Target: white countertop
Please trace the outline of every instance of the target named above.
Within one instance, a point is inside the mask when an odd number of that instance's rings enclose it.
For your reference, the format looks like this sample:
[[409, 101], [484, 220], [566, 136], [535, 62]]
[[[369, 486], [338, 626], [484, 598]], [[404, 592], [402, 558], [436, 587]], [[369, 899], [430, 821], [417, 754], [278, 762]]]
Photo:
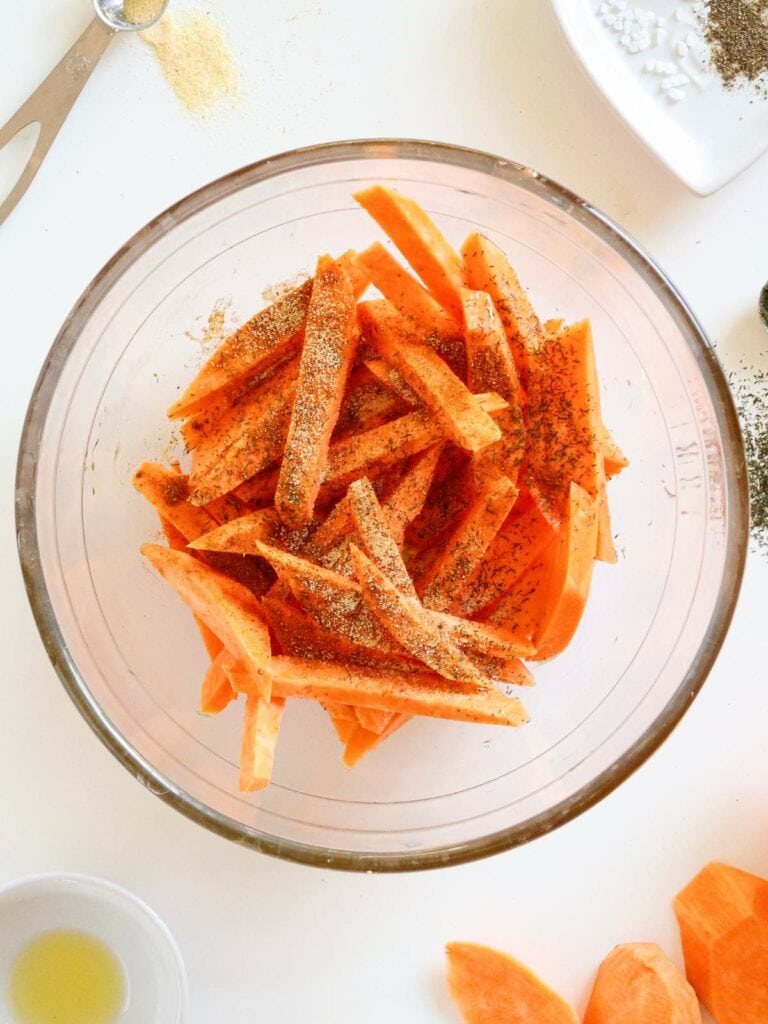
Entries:
[[[380, 136], [422, 137], [484, 149], [533, 166], [589, 199], [628, 229], [664, 266], [709, 331], [726, 366], [757, 359], [768, 341], [756, 314], [756, 295], [767, 276], [768, 162], [764, 159], [712, 198], [695, 198], [663, 169], [608, 108], [570, 55], [545, 0], [390, 0], [382, 6], [344, 0], [211, 0], [202, 6], [226, 13], [231, 39], [251, 91], [235, 113], [200, 124], [180, 108], [139, 39], [118, 38], [94, 74], [28, 195], [0, 232], [0, 315], [5, 371], [0, 377], [0, 477], [4, 495], [0, 541], [3, 682], [0, 688], [0, 884], [33, 871], [68, 870], [100, 874], [135, 891], [160, 912], [178, 938], [190, 974], [192, 1024], [257, 1020], [432, 1024], [457, 1020], [444, 992], [442, 946], [449, 939], [479, 940], [515, 953], [582, 1009], [597, 963], [618, 941], [655, 940], [680, 959], [670, 897], [707, 859], [720, 858], [768, 875], [768, 690], [767, 563], [753, 554], [733, 626], [710, 681], [674, 735], [639, 772], [599, 806], [548, 837], [491, 860], [428, 874], [376, 877], [327, 873], [262, 857], [209, 834], [174, 812], [135, 782], [90, 732], [59, 684], [37, 634], [22, 586], [14, 542], [13, 487], [17, 443], [30, 390], [59, 325], [86, 284], [115, 249], [153, 215], [196, 187], [240, 165], [297, 146], [344, 138]], [[88, 22], [90, 0], [38, 0], [5, 5], [0, 66], [0, 122], [26, 97]]]

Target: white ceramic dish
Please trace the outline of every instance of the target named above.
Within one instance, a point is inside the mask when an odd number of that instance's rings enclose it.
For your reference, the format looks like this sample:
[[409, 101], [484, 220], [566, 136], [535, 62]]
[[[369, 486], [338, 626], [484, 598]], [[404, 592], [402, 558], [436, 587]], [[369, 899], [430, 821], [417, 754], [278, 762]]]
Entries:
[[169, 930], [157, 915], [137, 897], [109, 882], [88, 876], [70, 875], [44, 875], [27, 878], [0, 889], [0, 1022], [10, 1024], [15, 1019], [8, 1004], [8, 980], [13, 963], [23, 948], [38, 935], [51, 930], [63, 928], [87, 932], [101, 941], [115, 954], [124, 971], [127, 995], [118, 1024], [182, 1024], [187, 1010], [187, 986], [184, 966], [177, 946]]
[[[701, 76], [703, 89], [691, 88], [683, 102], [672, 103], [659, 92], [659, 79], [642, 71], [647, 58], [660, 56], [651, 51], [629, 56], [621, 47], [615, 36], [595, 15], [599, 0], [552, 0], [554, 9], [567, 40], [598, 88], [636, 134], [674, 174], [696, 193], [706, 195], [716, 191], [750, 165], [768, 149], [768, 100], [760, 98], [750, 89], [727, 91], [713, 73]], [[668, 18], [670, 38], [675, 31], [682, 34], [690, 27], [677, 25], [674, 14], [681, 5], [679, 0], [648, 0], [642, 5]]]

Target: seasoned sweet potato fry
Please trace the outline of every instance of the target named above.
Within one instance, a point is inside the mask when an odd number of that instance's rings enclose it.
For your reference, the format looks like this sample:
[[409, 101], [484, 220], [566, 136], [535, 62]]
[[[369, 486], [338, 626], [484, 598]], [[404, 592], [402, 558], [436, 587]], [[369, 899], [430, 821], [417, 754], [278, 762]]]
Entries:
[[355, 303], [351, 285], [344, 269], [329, 257], [321, 257], [318, 264], [307, 315], [304, 343], [301, 356], [296, 394], [275, 496], [275, 505], [284, 522], [294, 529], [307, 525], [311, 520], [327, 459], [330, 440], [338, 415], [345, 386], [356, 351], [359, 335]]
[[276, 697], [269, 701], [258, 695], [253, 694], [246, 697], [245, 704], [239, 780], [239, 789], [243, 792], [251, 792], [263, 789], [271, 782], [276, 748], [285, 702], [284, 698]]

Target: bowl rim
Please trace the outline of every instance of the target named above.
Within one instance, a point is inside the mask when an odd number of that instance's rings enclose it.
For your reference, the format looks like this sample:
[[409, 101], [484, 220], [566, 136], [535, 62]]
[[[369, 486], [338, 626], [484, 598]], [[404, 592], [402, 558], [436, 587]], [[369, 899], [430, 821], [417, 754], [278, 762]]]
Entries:
[[[194, 191], [148, 222], [102, 267], [74, 305], [51, 346], [32, 393], [21, 436], [16, 475], [16, 531], [22, 574], [33, 615], [51, 662], [72, 701], [99, 738], [136, 779], [182, 814], [221, 836], [279, 858], [318, 867], [368, 872], [397, 872], [439, 868], [471, 861], [522, 845], [567, 823], [603, 799], [639, 768], [673, 731], [703, 686], [724, 641], [738, 600], [749, 543], [749, 494], [740, 424], [731, 392], [712, 345], [691, 309], [663, 270], [633, 238], [604, 213], [568, 189], [524, 165], [477, 150], [430, 141], [376, 138], [333, 142], [291, 150], [239, 168]], [[130, 263], [159, 239], [170, 224], [175, 225], [234, 192], [284, 173], [317, 165], [375, 158], [441, 162], [498, 177], [521, 187], [565, 211], [605, 241], [643, 277], [682, 326], [713, 403], [723, 443], [726, 499], [729, 513], [724, 570], [709, 625], [693, 659], [671, 699], [649, 727], [614, 763], [570, 796], [526, 821], [467, 842], [405, 853], [354, 852], [314, 846], [259, 833], [201, 803], [152, 766], [118, 731], [93, 699], [68, 650], [53, 609], [41, 563], [36, 516], [37, 455], [48, 411], [64, 366], [78, 338], [78, 328]]]
[[0, 885], [0, 918], [5, 909], [5, 904], [18, 895], [29, 894], [33, 896], [57, 888], [65, 887], [76, 892], [76, 898], [91, 904], [101, 902], [109, 894], [118, 902], [117, 913], [122, 915], [129, 906], [135, 909], [149, 924], [158, 947], [162, 943], [170, 954], [174, 969], [172, 983], [178, 996], [178, 1024], [186, 1018], [189, 1001], [189, 988], [185, 964], [178, 944], [168, 925], [152, 907], [136, 894], [113, 881], [98, 876], [77, 872], [43, 872], [23, 876]]

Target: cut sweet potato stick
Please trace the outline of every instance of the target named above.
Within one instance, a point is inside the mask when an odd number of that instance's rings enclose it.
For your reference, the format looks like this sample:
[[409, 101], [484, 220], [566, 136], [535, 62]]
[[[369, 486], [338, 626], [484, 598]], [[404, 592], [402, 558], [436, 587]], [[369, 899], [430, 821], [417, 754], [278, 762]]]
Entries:
[[355, 710], [358, 721], [362, 728], [368, 731], [376, 734], [380, 734], [385, 731], [391, 720], [393, 713], [373, 708], [366, 708], [358, 707]]
[[292, 359], [277, 370], [262, 386], [252, 389], [247, 398], [230, 409], [206, 439], [200, 441], [193, 452], [190, 484], [194, 491], [193, 502], [200, 504], [233, 490], [237, 485], [273, 463], [282, 455], [298, 372], [298, 360]]
[[351, 667], [330, 662], [314, 661], [277, 656], [268, 663], [274, 693], [278, 696], [315, 699], [324, 702], [353, 703], [357, 706], [378, 708], [398, 713], [415, 714], [461, 721], [517, 726], [526, 722], [526, 714], [519, 700], [507, 696], [494, 687], [478, 687], [469, 682], [449, 683], [434, 673], [395, 673], [391, 671]]
[[502, 475], [508, 476], [515, 484], [525, 451], [525, 434], [522, 397], [518, 376], [502, 323], [489, 295], [484, 292], [464, 290], [462, 295], [466, 325], [465, 334], [467, 353], [467, 383], [472, 392], [495, 391], [508, 402], [508, 409], [495, 420], [502, 431], [502, 439], [475, 456], [474, 471], [477, 486]]
[[548, 659], [561, 652], [571, 640], [581, 619], [589, 593], [592, 579], [598, 525], [595, 501], [575, 482], [572, 486], [568, 512], [556, 539], [550, 575], [546, 583], [547, 592], [545, 600], [546, 610], [534, 639], [537, 659]]
[[382, 358], [369, 358], [364, 361], [365, 368], [387, 388], [396, 394], [405, 402], [414, 407], [421, 407], [422, 403], [415, 391], [407, 384], [398, 371]]
[[683, 975], [658, 945], [651, 943], [631, 943], [616, 947], [600, 965], [582, 1024], [615, 1024], [619, 1014], [622, 1024], [701, 1024], [701, 1014], [696, 994]]
[[199, 472], [194, 481], [195, 488], [190, 497], [192, 504], [210, 507], [209, 503], [227, 494], [278, 460], [282, 452], [292, 412], [292, 405], [296, 391], [296, 383], [286, 385], [285, 390], [264, 407], [258, 417], [243, 424], [243, 431], [239, 437], [216, 462], [209, 464]]
[[555, 543], [550, 543], [540, 556], [523, 574], [517, 583], [493, 606], [481, 613], [485, 624], [499, 627], [531, 641], [540, 631], [541, 624], [547, 611], [547, 584], [551, 575], [553, 558], [556, 547]]
[[600, 425], [600, 439], [604, 462], [606, 478], [610, 479], [629, 466], [629, 461], [608, 430], [602, 422]]
[[[225, 646], [200, 618], [194, 616], [195, 623], [200, 634], [209, 657], [213, 663]], [[170, 548], [179, 551], [187, 551], [188, 546], [185, 538], [169, 521], [161, 516], [160, 519], [162, 527]]]
[[252, 555], [256, 553], [255, 542], [261, 541], [280, 546], [290, 551], [298, 551], [306, 544], [311, 534], [311, 528], [295, 531], [286, 528], [274, 509], [261, 509], [241, 516], [203, 535], [190, 543], [189, 547], [194, 550], [227, 552]]
[[768, 880], [721, 863], [709, 863], [674, 899], [674, 908], [680, 929], [687, 976], [699, 998], [719, 1024], [764, 1024], [768, 1017]]
[[462, 311], [460, 292], [463, 283], [461, 260], [423, 208], [412, 199], [383, 186], [378, 185], [358, 192], [353, 196], [389, 237], [440, 304], [461, 323]]
[[460, 328], [454, 316], [448, 313], [423, 286], [404, 269], [383, 245], [376, 242], [357, 256], [359, 266], [365, 269], [371, 281], [400, 314], [413, 323], [423, 341], [438, 352], [456, 374], [464, 379], [466, 374], [466, 350]]
[[430, 611], [429, 615], [438, 627], [471, 656], [492, 657], [504, 660], [522, 657], [529, 657], [536, 651], [532, 644], [517, 631], [484, 622], [476, 622], [446, 613]]
[[313, 557], [319, 557], [337, 546], [348, 536], [351, 528], [351, 516], [350, 501], [346, 492], [329, 513], [325, 520], [312, 535], [307, 547], [308, 553]]
[[134, 474], [133, 483], [136, 490], [152, 504], [160, 516], [170, 522], [188, 542], [215, 528], [217, 524], [214, 519], [206, 510], [192, 506], [188, 501], [190, 492], [187, 477], [157, 463], [144, 462]]
[[377, 567], [392, 583], [398, 590], [415, 597], [416, 591], [403, 561], [397, 544], [389, 530], [387, 521], [375, 492], [368, 479], [364, 477], [350, 484], [348, 492], [352, 521], [366, 554]]
[[422, 511], [433, 480], [442, 448], [436, 445], [413, 457], [400, 481], [385, 496], [381, 503], [382, 510], [390, 533], [398, 547], [402, 548], [406, 529]]
[[275, 697], [270, 702], [257, 695], [248, 695], [245, 702], [243, 733], [241, 748], [239, 786], [240, 792], [250, 792], [262, 790], [268, 786], [271, 780], [277, 743], [285, 702], [283, 698]]
[[403, 651], [401, 655], [386, 652], [374, 647], [356, 644], [340, 635], [323, 628], [314, 617], [270, 592], [262, 601], [262, 610], [282, 654], [321, 660], [329, 660], [364, 666], [390, 669], [401, 672], [418, 670], [419, 664], [413, 660], [408, 660]]
[[382, 732], [378, 733], [370, 731], [360, 726], [351, 731], [346, 742], [343, 758], [344, 764], [350, 768], [355, 766], [360, 760], [406, 724], [412, 717], [411, 715], [391, 713], [388, 725]]
[[367, 249], [357, 254], [356, 260], [371, 282], [398, 311], [402, 315], [413, 322], [427, 334], [455, 336], [459, 329], [455, 317], [450, 315], [422, 285], [404, 269], [381, 243], [375, 242]]
[[574, 481], [596, 500], [598, 512], [598, 540], [596, 558], [611, 562], [617, 561], [611, 530], [601, 437], [602, 431], [599, 387], [589, 321], [582, 321], [547, 339], [532, 361], [528, 392], [527, 451], [529, 471], [544, 502], [555, 517], [564, 515], [568, 504], [570, 481]]
[[452, 610], [464, 615], [474, 615], [500, 599], [515, 585], [529, 566], [534, 563], [554, 537], [555, 531], [548, 519], [543, 516], [538, 506], [527, 492], [522, 492], [513, 510], [490, 546], [476, 571], [469, 579], [467, 584]]
[[527, 386], [531, 355], [541, 346], [544, 336], [540, 322], [516, 274], [502, 250], [488, 239], [478, 233], [472, 233], [466, 239], [461, 250], [463, 258], [466, 283], [469, 287], [489, 294], [501, 319], [511, 349], [518, 375], [524, 387]]
[[507, 477], [501, 477], [483, 486], [464, 517], [446, 539], [440, 554], [425, 577], [417, 582], [422, 602], [426, 607], [439, 611], [447, 611], [453, 607], [467, 580], [477, 567], [509, 514], [517, 498], [517, 489]]
[[220, 713], [237, 696], [231, 685], [228, 675], [226, 671], [232, 659], [230, 654], [224, 647], [210, 664], [202, 683], [199, 705], [200, 714], [209, 715]]
[[[445, 533], [456, 520], [466, 513], [475, 496], [474, 479], [471, 456], [466, 452], [451, 445], [444, 448], [435, 471], [433, 482], [421, 511], [406, 532], [405, 538], [406, 546], [420, 551], [425, 549], [431, 553], [431, 558], [436, 558], [439, 551], [438, 538]], [[428, 567], [422, 567], [419, 573], [413, 572], [414, 576], [423, 574]]]
[[461, 649], [441, 634], [416, 598], [401, 593], [366, 555], [354, 544], [350, 548], [355, 569], [365, 602], [384, 628], [413, 656], [444, 678], [459, 681], [469, 681], [478, 686], [490, 685], [487, 679]]
[[410, 411], [412, 405], [418, 404], [418, 400], [414, 394], [410, 404], [364, 366], [354, 371], [342, 400], [336, 425], [333, 434], [333, 441], [379, 426]]
[[[346, 486], [359, 476], [366, 475], [370, 476], [445, 439], [442, 429], [428, 411], [416, 411], [373, 429], [335, 443], [331, 446], [323, 482], [338, 489]], [[478, 407], [492, 415], [506, 408], [506, 403], [496, 394], [472, 396]], [[247, 501], [250, 493], [246, 484], [241, 496]]]
[[505, 954], [483, 946], [466, 943], [450, 943], [447, 947], [449, 989], [466, 1024], [579, 1024], [574, 1010], [539, 978], [520, 962]]
[[238, 487], [233, 494], [241, 501], [252, 508], [259, 508], [271, 505], [275, 495], [279, 472], [279, 468], [272, 468], [258, 474]]
[[[327, 711], [332, 725], [340, 742], [345, 746], [352, 737], [357, 732], [362, 730], [354, 714], [354, 709], [350, 708], [352, 712], [352, 719], [340, 716], [334, 713], [333, 709], [344, 706], [327, 704], [323, 705]], [[367, 735], [367, 730], [363, 730]]]
[[191, 555], [155, 545], [144, 545], [141, 550], [155, 568], [173, 587], [193, 612], [219, 637], [233, 658], [244, 660], [261, 688], [261, 694], [267, 701], [270, 697], [270, 682], [262, 667], [270, 656], [269, 631], [260, 615], [258, 603], [249, 590], [229, 577], [209, 567]]
[[355, 301], [349, 280], [343, 268], [329, 257], [320, 257], [318, 263], [308, 311], [295, 400], [275, 496], [275, 506], [286, 525], [295, 529], [305, 526], [311, 521], [318, 492], [327, 461], [330, 438], [338, 416], [341, 401], [359, 338]]
[[378, 622], [363, 604], [359, 584], [336, 572], [268, 545], [259, 543], [258, 551], [271, 564], [281, 581], [286, 583], [303, 611], [317, 620], [326, 631], [359, 646], [402, 656], [403, 649]]
[[355, 300], [359, 300], [367, 289], [370, 283], [370, 279], [364, 269], [358, 261], [358, 254], [355, 250], [351, 249], [346, 251], [339, 256], [337, 262], [344, 270], [349, 280], [353, 295]]
[[300, 344], [312, 292], [312, 279], [285, 294], [248, 321], [224, 342], [204, 365], [181, 397], [170, 407], [168, 414], [172, 419], [193, 416], [210, 397], [252, 377], [281, 359]]
[[361, 303], [359, 309], [361, 329], [380, 354], [393, 366], [437, 419], [448, 437], [461, 447], [474, 452], [479, 451], [501, 438], [501, 430], [490, 416], [479, 409], [470, 391], [433, 349], [423, 344], [419, 344], [407, 322], [386, 300]]

